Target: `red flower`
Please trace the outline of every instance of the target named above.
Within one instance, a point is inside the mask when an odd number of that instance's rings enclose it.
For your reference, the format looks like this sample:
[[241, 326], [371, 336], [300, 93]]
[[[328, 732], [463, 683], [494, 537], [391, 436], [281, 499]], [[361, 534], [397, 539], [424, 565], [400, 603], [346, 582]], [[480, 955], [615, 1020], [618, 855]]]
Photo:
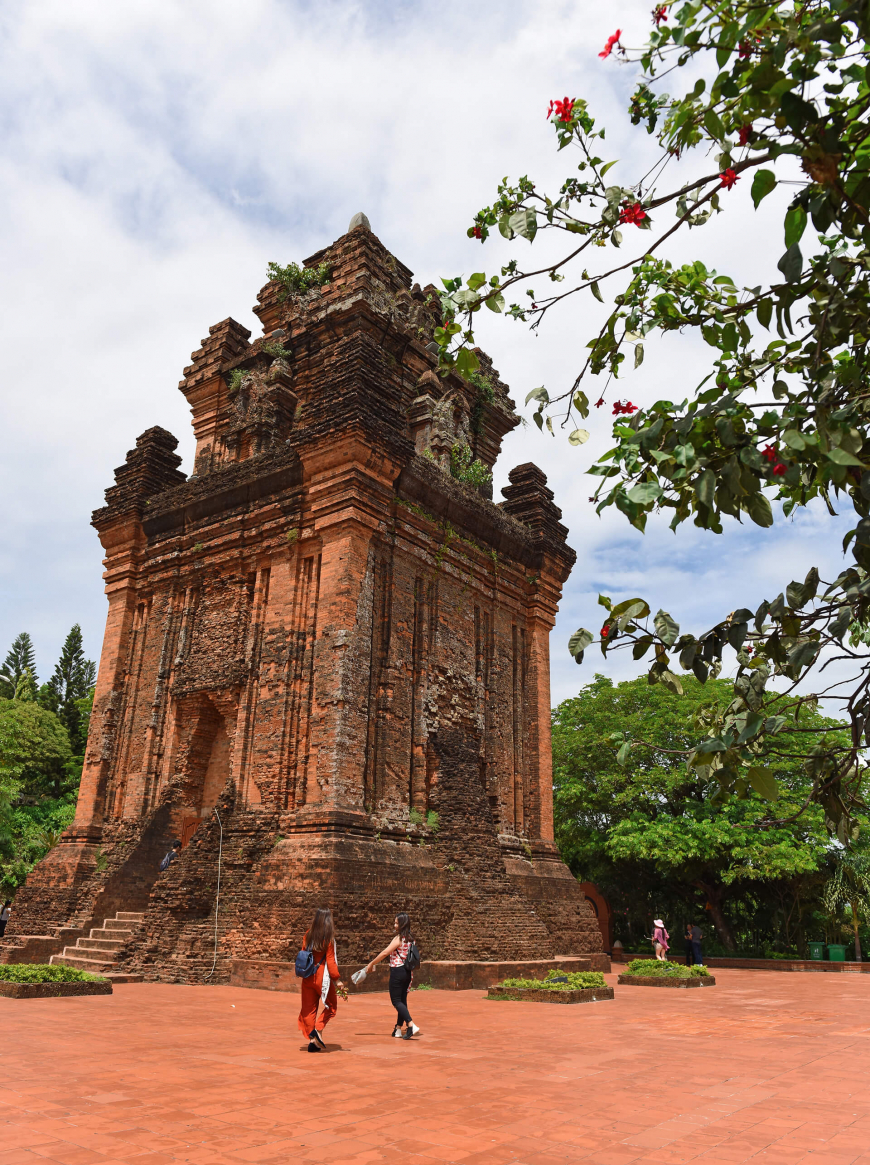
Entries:
[[601, 629], [600, 634], [600, 638], [604, 639], [607, 637], [610, 630], [610, 624], [605, 624]]
[[615, 45], [618, 44], [621, 34], [621, 30], [617, 29], [615, 33], [610, 36], [606, 41], [604, 49], [598, 54], [600, 58], [607, 58], [611, 53]]
[[556, 119], [566, 124], [570, 122], [573, 114], [573, 107], [575, 103], [575, 99], [570, 99], [566, 96], [563, 100], [550, 101], [547, 117], [548, 120], [555, 110], [556, 115]]
[[638, 225], [647, 218], [647, 214], [640, 203], [636, 203], [625, 206], [620, 210], [619, 221], [622, 224], [630, 224]]
[[738, 54], [740, 60], [751, 56], [753, 50], [751, 45], [746, 41], [740, 41], [738, 48]]
[[720, 173], [721, 187], [725, 188], [730, 190], [739, 179], [739, 177], [732, 168], [728, 168]]
[[603, 397], [596, 401], [594, 407], [599, 408], [605, 403], [604, 399]]
[[473, 229], [473, 236], [477, 239], [482, 239], [482, 230], [479, 225], [475, 225]]
[[779, 463], [774, 466], [772, 471], [775, 476], [781, 476], [787, 472], [787, 466], [783, 463]]
[[750, 123], [741, 127], [739, 133], [739, 145], [745, 145], [748, 143], [750, 136], [753, 130], [753, 124]]
[[652, 14], [653, 20], [657, 27], [659, 26], [662, 21], [667, 21], [668, 18], [667, 13], [667, 5], [660, 5], [653, 9]]
[[775, 462], [778, 458], [778, 447], [775, 445], [766, 445], [762, 451], [762, 456], [770, 462]]
[[629, 415], [638, 410], [638, 406], [635, 406], [631, 401], [623, 402], [616, 401], [613, 406], [613, 415], [618, 415], [622, 414]]

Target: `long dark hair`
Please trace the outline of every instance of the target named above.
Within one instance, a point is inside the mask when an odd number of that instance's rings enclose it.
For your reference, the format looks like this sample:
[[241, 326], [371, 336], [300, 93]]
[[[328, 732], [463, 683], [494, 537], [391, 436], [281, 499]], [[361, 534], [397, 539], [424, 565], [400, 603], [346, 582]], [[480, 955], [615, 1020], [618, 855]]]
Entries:
[[335, 936], [334, 925], [331, 910], [324, 908], [317, 910], [310, 928], [306, 936], [306, 948], [313, 952], [319, 952], [327, 949], [330, 944], [334, 942]]
[[413, 936], [410, 927], [410, 919], [407, 913], [402, 912], [396, 915], [396, 920], [398, 927], [398, 933], [400, 938], [409, 941], [413, 941]]

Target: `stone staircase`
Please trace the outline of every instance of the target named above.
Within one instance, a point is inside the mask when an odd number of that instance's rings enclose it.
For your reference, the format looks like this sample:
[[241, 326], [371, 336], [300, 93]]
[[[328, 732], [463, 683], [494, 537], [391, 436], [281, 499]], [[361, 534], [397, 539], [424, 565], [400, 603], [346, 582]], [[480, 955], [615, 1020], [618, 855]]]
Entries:
[[78, 937], [75, 946], [65, 946], [62, 954], [51, 955], [50, 963], [56, 965], [60, 964], [109, 978], [114, 982], [141, 982], [143, 977], [137, 974], [131, 974], [116, 970], [118, 953], [136, 933], [144, 921], [144, 912], [117, 911], [114, 919], [106, 919], [100, 927], [91, 928], [89, 938]]

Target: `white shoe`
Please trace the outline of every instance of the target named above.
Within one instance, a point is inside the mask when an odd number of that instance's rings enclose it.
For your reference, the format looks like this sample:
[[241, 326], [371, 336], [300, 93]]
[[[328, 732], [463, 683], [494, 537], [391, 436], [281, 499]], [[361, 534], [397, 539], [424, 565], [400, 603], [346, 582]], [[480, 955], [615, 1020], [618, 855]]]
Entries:
[[411, 1036], [417, 1036], [421, 1034], [421, 1030], [417, 1025], [412, 1022], [409, 1026]]
[[403, 1037], [402, 1030], [400, 1026], [396, 1025], [392, 1034], [394, 1038], [402, 1039]]

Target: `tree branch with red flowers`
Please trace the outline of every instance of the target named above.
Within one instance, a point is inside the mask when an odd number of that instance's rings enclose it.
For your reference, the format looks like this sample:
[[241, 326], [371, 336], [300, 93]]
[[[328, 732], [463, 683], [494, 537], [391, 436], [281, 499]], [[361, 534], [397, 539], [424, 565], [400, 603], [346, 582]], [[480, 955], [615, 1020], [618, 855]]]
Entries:
[[[652, 619], [645, 599], [601, 600], [610, 615], [597, 640], [603, 653], [630, 647], [637, 661], [652, 651], [649, 682], [679, 686], [679, 668], [703, 680], [718, 671], [726, 644], [737, 653], [733, 704], [712, 716], [688, 762], [706, 774], [717, 796], [746, 796], [751, 788], [774, 800], [777, 789], [764, 758], [776, 756], [782, 734], [794, 733], [832, 831], [848, 844], [863, 794], [870, 711], [870, 373], [867, 348], [870, 331], [870, 87], [868, 81], [870, 10], [865, 2], [809, 0], [805, 3], [688, 1], [654, 6], [648, 44], [636, 53], [622, 46], [622, 29], [610, 36], [598, 55], [639, 71], [627, 117], [655, 137], [659, 157], [635, 182], [607, 185], [614, 162], [599, 156], [605, 134], [581, 97], [554, 98], [545, 112], [560, 151], [573, 155], [572, 168], [558, 190], [546, 194], [527, 176], [499, 184], [496, 201], [476, 213], [467, 234], [484, 244], [495, 229], [506, 240], [532, 244], [547, 230], [575, 236], [565, 254], [544, 266], [527, 268], [515, 257], [497, 271], [443, 281], [442, 326], [436, 331], [442, 372], [474, 373], [474, 314], [483, 307], [539, 329], [545, 319], [556, 323], [581, 292], [611, 306], [607, 320], [588, 341], [586, 357], [559, 389], [532, 388], [533, 420], [555, 436], [554, 418], [575, 447], [586, 443], [590, 403], [583, 380], [605, 376], [593, 408], [604, 406], [610, 384], [643, 363], [646, 336], [697, 332], [710, 348], [709, 373], [700, 384], [682, 387], [683, 404], [663, 400], [641, 410], [624, 396], [613, 404], [613, 447], [586, 470], [600, 481], [591, 499], [599, 512], [612, 505], [642, 532], [650, 516], [669, 513], [674, 531], [686, 521], [718, 534], [728, 518], [770, 528], [777, 501], [785, 515], [820, 498], [832, 515], [835, 501], [853, 506], [855, 523], [844, 543], [854, 562], [821, 585], [817, 569], [753, 613], [735, 601], [732, 614], [700, 635], [682, 634], [671, 616], [661, 611]], [[743, 287], [738, 273], [718, 273], [701, 259], [677, 265], [667, 255], [675, 233], [697, 229], [746, 198], [767, 215], [769, 194], [786, 180], [792, 187], [777, 278], [760, 287]], [[821, 699], [838, 705], [848, 721], [850, 745], [836, 748], [800, 726], [801, 709]], [[854, 676], [814, 695], [798, 694], [835, 659], [853, 664]], [[611, 265], [592, 262], [600, 247], [627, 248], [634, 231], [649, 232], [630, 258]], [[676, 160], [681, 175], [699, 149], [716, 157], [699, 177], [666, 186]], [[693, 81], [680, 95], [662, 92], [661, 79], [677, 80], [691, 63]], [[596, 636], [580, 628], [569, 645], [578, 663]], [[676, 215], [668, 225], [661, 216], [670, 206]], [[805, 179], [794, 183], [795, 162]]]

